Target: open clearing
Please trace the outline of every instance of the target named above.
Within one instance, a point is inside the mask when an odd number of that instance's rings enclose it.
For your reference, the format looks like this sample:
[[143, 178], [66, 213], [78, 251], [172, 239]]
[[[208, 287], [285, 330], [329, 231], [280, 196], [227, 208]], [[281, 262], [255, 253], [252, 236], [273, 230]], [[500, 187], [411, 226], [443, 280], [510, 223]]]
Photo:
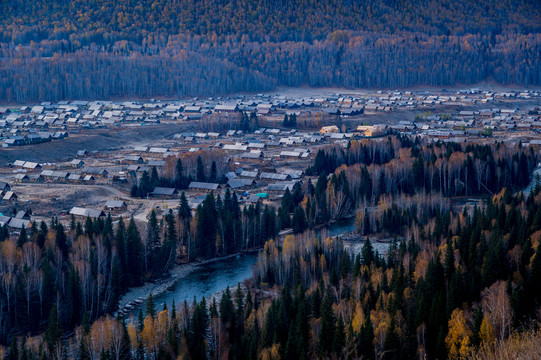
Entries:
[[36, 145], [19, 146], [6, 148], [0, 148], [0, 166], [4, 166], [18, 159], [22, 159], [42, 163], [46, 163], [64, 161], [74, 158], [78, 150], [86, 149], [88, 152], [95, 151], [104, 151], [118, 149], [135, 143], [139, 144], [142, 141], [156, 140], [170, 137], [174, 134], [182, 131], [186, 131], [195, 126], [195, 125], [183, 123], [170, 124], [135, 127], [127, 127], [120, 129], [104, 129], [84, 131], [77, 133], [70, 133], [69, 137], [65, 139]]

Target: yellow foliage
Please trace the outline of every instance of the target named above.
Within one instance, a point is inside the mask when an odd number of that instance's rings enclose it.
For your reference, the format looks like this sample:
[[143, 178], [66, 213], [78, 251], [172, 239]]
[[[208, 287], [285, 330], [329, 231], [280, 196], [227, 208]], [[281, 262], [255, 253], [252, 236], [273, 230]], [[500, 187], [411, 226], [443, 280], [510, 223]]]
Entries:
[[360, 302], [358, 302], [356, 306], [355, 312], [352, 321], [352, 327], [355, 333], [359, 333], [361, 329], [365, 322], [365, 315]]
[[323, 254], [321, 254], [320, 259], [320, 268], [321, 272], [326, 272], [327, 270], [327, 263], [325, 258]]
[[468, 359], [479, 360], [490, 360], [513, 359], [541, 359], [541, 331], [536, 332], [531, 330], [524, 332], [516, 333], [512, 335], [507, 339], [503, 341], [485, 342], [481, 344], [480, 348], [470, 354]]
[[328, 249], [331, 245], [331, 238], [327, 237], [326, 240], [326, 245]]
[[127, 329], [128, 337], [129, 337], [132, 348], [137, 348], [138, 346], [138, 340], [136, 331], [135, 327], [133, 323], [129, 323]]
[[471, 345], [470, 341], [472, 333], [466, 324], [466, 319], [463, 310], [455, 309], [452, 313], [449, 322], [449, 331], [445, 340], [449, 353], [449, 359], [463, 359], [471, 352]]
[[168, 325], [169, 327], [168, 315], [168, 311], [166, 310], [162, 310], [158, 315], [157, 320], [157, 324], [156, 324], [158, 336], [162, 339], [165, 339], [167, 333]]
[[144, 327], [141, 333], [141, 340], [144, 346], [147, 353], [152, 353], [156, 352], [159, 346], [158, 334], [157, 334], [155, 325], [155, 321], [152, 316], [148, 315], [147, 316], [144, 321]]
[[280, 360], [281, 358], [279, 352], [279, 344], [275, 344], [270, 348], [266, 348], [261, 351], [261, 360]]
[[481, 341], [486, 342], [491, 342], [495, 340], [495, 330], [489, 315], [485, 314], [481, 325], [479, 334]]
[[292, 235], [288, 235], [284, 240], [282, 250], [283, 248], [283, 252], [287, 254], [292, 254], [294, 251], [296, 247], [295, 237]]

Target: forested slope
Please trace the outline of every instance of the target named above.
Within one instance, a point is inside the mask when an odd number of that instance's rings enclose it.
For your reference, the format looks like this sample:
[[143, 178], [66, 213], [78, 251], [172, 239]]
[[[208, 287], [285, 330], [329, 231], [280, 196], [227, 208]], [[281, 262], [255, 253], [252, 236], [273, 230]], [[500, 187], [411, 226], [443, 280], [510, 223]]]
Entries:
[[322, 1], [261, 1], [237, 0], [207, 1], [123, 0], [76, 1], [13, 0], [0, 2], [0, 99], [20, 102], [40, 99], [168, 96], [195, 95], [266, 90], [278, 85], [344, 86], [349, 87], [404, 87], [422, 84], [433, 85], [451, 85], [457, 83], [473, 83], [488, 79], [504, 84], [540, 84], [541, 11], [536, 0], [502, 1], [435, 0], [431, 1], [328, 0]]
[[428, 0], [424, 1], [406, 0], [324, 0], [320, 1], [294, 0], [220, 0], [216, 1], [210, 0], [100, 0], [96, 1], [76, 0], [72, 1], [60, 0], [13, 0], [2, 2], [0, 18], [4, 33], [4, 41], [11, 40], [22, 42], [69, 38], [73, 33], [80, 42], [108, 43], [112, 40], [130, 39], [139, 42], [151, 34], [183, 34], [188, 32], [199, 35], [246, 35], [253, 40], [292, 41], [323, 39], [336, 30], [368, 31], [392, 34], [396, 32], [418, 32], [434, 35], [462, 35], [470, 33], [490, 33], [497, 34], [503, 31], [539, 32], [541, 11], [536, 0], [469, 1], [465, 0]]

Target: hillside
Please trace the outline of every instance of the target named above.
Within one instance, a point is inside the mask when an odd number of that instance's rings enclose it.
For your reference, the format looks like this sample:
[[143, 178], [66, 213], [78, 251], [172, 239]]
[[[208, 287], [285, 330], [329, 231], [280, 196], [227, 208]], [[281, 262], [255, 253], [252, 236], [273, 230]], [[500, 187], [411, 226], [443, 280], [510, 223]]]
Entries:
[[21, 102], [70, 98], [92, 98], [212, 95], [243, 91], [264, 91], [279, 85], [341, 86], [346, 87], [406, 87], [418, 85], [449, 85], [490, 80], [503, 84], [540, 84], [541, 9], [535, 0], [501, 1], [434, 0], [421, 2], [410, 0], [369, 0], [361, 2], [349, 0], [308, 1], [304, 0], [276, 1], [230, 0], [212, 1], [146, 0], [48, 1], [13, 0], [0, 2], [0, 100]]
[[255, 1], [251, 0], [182, 0], [142, 0], [100, 0], [91, 2], [84, 0], [67, 1], [27, 0], [16, 0], [1, 3], [1, 24], [5, 40], [22, 41], [50, 39], [68, 39], [71, 34], [80, 40], [108, 43], [112, 39], [128, 39], [140, 41], [148, 35], [163, 34], [231, 35], [236, 36], [248, 35], [251, 39], [276, 41], [293, 40], [293, 41], [323, 39], [336, 30], [367, 31], [380, 33], [417, 32], [433, 35], [463, 35], [469, 33], [498, 34], [504, 31], [524, 32], [538, 32], [541, 28], [541, 11], [535, 0], [504, 1], [432, 0], [419, 1], [409, 0], [367, 0], [363, 1], [339, 0], [308, 1], [304, 0]]

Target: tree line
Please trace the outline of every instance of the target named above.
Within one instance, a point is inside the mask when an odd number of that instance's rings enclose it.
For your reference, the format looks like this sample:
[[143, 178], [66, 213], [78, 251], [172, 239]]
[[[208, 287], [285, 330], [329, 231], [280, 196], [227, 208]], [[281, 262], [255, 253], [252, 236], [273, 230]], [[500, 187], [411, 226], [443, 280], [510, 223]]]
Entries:
[[437, 85], [469, 84], [489, 79], [502, 84], [540, 84], [539, 7], [531, 0], [493, 2], [485, 0], [472, 3], [466, 0], [456, 1], [451, 5], [441, 0], [421, 4], [412, 0], [383, 2], [372, 0], [361, 3], [348, 0], [259, 2], [250, 0], [206, 1], [183, 1], [147, 0], [132, 4], [126, 1], [104, 0], [90, 2], [78, 0], [73, 2], [13, 0], [0, 2], [0, 99], [13, 102], [54, 101], [63, 99], [148, 98], [159, 96], [196, 96], [267, 91], [279, 85], [295, 86], [386, 87], [409, 87], [419, 85]]
[[[196, 359], [244, 358], [249, 359], [304, 358], [349, 358], [384, 359], [437, 358], [464, 359], [472, 356], [477, 347], [489, 348], [497, 341], [503, 342], [514, 332], [537, 322], [541, 298], [538, 284], [541, 279], [541, 247], [537, 245], [541, 228], [541, 184], [527, 197], [503, 191], [481, 205], [462, 212], [450, 211], [437, 216], [424, 226], [410, 225], [403, 241], [392, 243], [386, 254], [377, 253], [367, 237], [360, 254], [349, 253], [339, 239], [332, 239], [310, 233], [286, 237], [282, 243], [269, 240], [258, 257], [255, 274], [245, 288], [227, 289], [221, 296], [180, 304], [165, 304], [160, 311], [150, 296], [144, 312], [127, 324], [122, 320], [103, 318], [91, 325], [82, 323], [63, 351], [76, 358], [135, 359], [175, 359], [180, 356]], [[59, 333], [54, 322], [57, 316], [53, 311], [46, 335], [41, 338], [19, 338], [13, 342], [10, 352], [44, 358]]]
[[190, 261], [197, 259], [208, 259], [232, 254], [262, 246], [267, 240], [276, 236], [279, 229], [276, 224], [275, 210], [259, 203], [242, 207], [235, 193], [227, 189], [223, 197], [210, 193], [193, 214], [185, 195], [181, 193], [180, 204], [177, 212], [170, 210], [159, 217], [155, 210], [150, 211], [147, 223], [142, 226], [136, 224], [132, 217], [127, 223], [121, 217], [115, 226], [110, 214], [105, 218], [86, 218], [82, 223], [73, 217], [67, 229], [55, 217], [50, 224], [34, 222], [29, 230], [22, 229], [20, 234], [11, 236], [6, 226], [0, 228], [0, 265], [1, 275], [0, 300], [0, 342], [5, 344], [19, 334], [36, 334], [45, 330], [50, 322], [46, 321], [54, 314], [59, 331], [70, 333], [75, 326], [91, 323], [103, 315], [113, 313], [117, 306], [119, 298], [131, 287], [140, 286], [145, 281], [163, 275], [177, 263], [177, 258], [185, 258]]
[[48, 42], [35, 48], [17, 47], [12, 44], [2, 44], [0, 51], [2, 55], [0, 71], [0, 98], [6, 101], [23, 102], [82, 98], [89, 99], [124, 97], [148, 98], [155, 96], [205, 96], [245, 91], [250, 92], [268, 91], [278, 85], [338, 86], [350, 88], [365, 87], [409, 87], [419, 85], [445, 86], [458, 83], [471, 84], [490, 78], [502, 84], [515, 84], [532, 85], [541, 82], [539, 71], [539, 34], [511, 34], [492, 36], [481, 35], [449, 36], [429, 36], [412, 33], [404, 36], [363, 33], [348, 35], [344, 41], [325, 39], [312, 42], [250, 42], [232, 39], [224, 43], [200, 37], [176, 38], [152, 51], [135, 44], [128, 46], [123, 42], [117, 45], [84, 47], [70, 52], [59, 51], [67, 41]]
[[523, 190], [530, 182], [530, 176], [538, 161], [533, 147], [511, 146], [498, 143], [492, 144], [467, 144], [435, 142], [426, 144], [415, 137], [393, 136], [378, 141], [363, 140], [359, 141], [350, 141], [346, 149], [334, 146], [319, 150], [312, 165], [307, 168], [307, 174], [320, 174], [314, 187], [311, 182], [307, 186], [307, 195], [303, 206], [309, 224], [316, 225], [346, 217], [359, 208], [370, 212], [388, 196], [426, 194], [448, 197], [493, 195], [505, 188], [515, 191]]
[[[135, 176], [134, 182], [130, 190], [130, 195], [133, 197], [146, 198], [157, 186], [164, 187], [170, 187], [178, 189], [188, 189], [189, 184], [193, 181], [224, 184], [228, 181], [224, 174], [228, 167], [223, 165], [223, 161], [218, 161], [224, 158], [219, 154], [214, 154], [210, 151], [206, 151], [197, 153], [195, 165], [193, 167], [193, 156], [188, 155], [184, 155], [184, 164], [182, 157], [169, 157], [161, 176], [155, 166], [151, 167], [150, 175], [148, 171], [143, 171], [138, 180]], [[211, 162], [210, 167], [206, 168], [204, 158]], [[183, 166], [186, 162], [189, 166]], [[221, 164], [219, 167], [217, 163]]]
[[39, 42], [43, 40], [70, 40], [84, 46], [110, 44], [116, 41], [126, 40], [149, 46], [156, 43], [166, 45], [169, 35], [179, 35], [190, 33], [204, 36], [222, 38], [225, 42], [229, 37], [240, 36], [261, 42], [312, 41], [324, 39], [343, 40], [343, 30], [363, 32], [377, 32], [389, 34], [412, 32], [440, 35], [452, 34], [457, 35], [481, 33], [494, 34], [509, 32], [537, 32], [541, 29], [538, 20], [541, 12], [534, 2], [526, 0], [493, 2], [484, 0], [473, 3], [463, 0], [456, 0], [453, 4], [440, 0], [424, 4], [411, 0], [399, 2], [370, 0], [362, 3], [346, 0], [327, 0], [309, 3], [297, 0], [289, 1], [276, 1], [230, 0], [217, 2], [192, 0], [182, 1], [146, 0], [135, 3], [125, 1], [101, 0], [90, 3], [82, 0], [77, 0], [69, 3], [63, 0], [45, 1], [16, 0], [1, 2], [0, 7], [0, 39], [4, 42], [22, 43]]

